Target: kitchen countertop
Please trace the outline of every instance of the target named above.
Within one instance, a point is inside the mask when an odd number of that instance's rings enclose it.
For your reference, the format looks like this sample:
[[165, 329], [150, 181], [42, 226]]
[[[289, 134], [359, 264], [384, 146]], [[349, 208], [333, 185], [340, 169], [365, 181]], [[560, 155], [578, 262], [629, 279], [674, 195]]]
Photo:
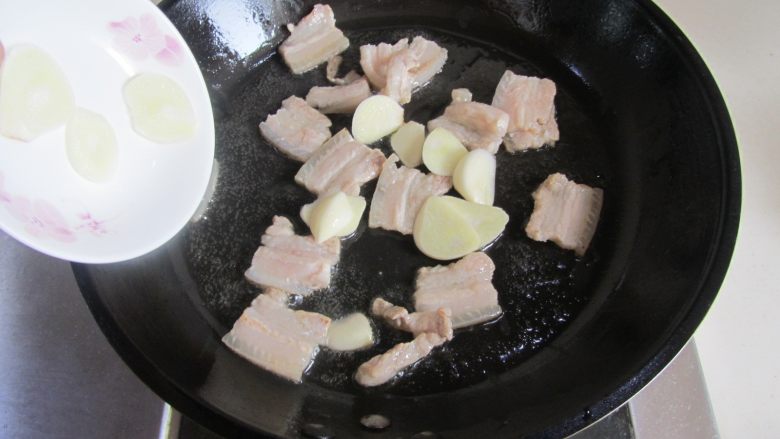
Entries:
[[724, 284], [713, 306], [695, 335], [704, 373], [720, 433], [725, 438], [776, 438], [780, 429], [780, 375], [780, 352], [773, 347], [780, 332], [780, 320], [777, 315], [780, 304], [780, 273], [773, 260], [780, 241], [780, 172], [773, 168], [780, 162], [780, 35], [777, 27], [780, 22], [780, 2], [773, 0], [657, 0], [657, 4], [669, 14], [697, 48], [715, 77], [727, 103], [736, 130], [741, 156], [743, 187], [742, 215], [736, 249]]
[[[780, 354], [769, 346], [780, 332], [780, 321], [772, 313], [779, 304], [780, 271], [772, 269], [770, 249], [780, 243], [780, 198], [773, 193], [780, 185], [780, 174], [771, 168], [780, 158], [780, 124], [774, 121], [780, 109], [780, 33], [774, 29], [780, 21], [780, 2], [769, 0], [656, 0], [659, 5], [676, 21], [700, 52], [714, 74], [729, 107], [740, 144], [743, 178], [743, 206], [740, 233], [732, 264], [720, 294], [695, 337], [720, 435], [724, 437], [774, 438], [780, 430], [780, 418], [775, 414], [778, 404]], [[0, 312], [4, 334], [0, 335], [0, 369], [6, 377], [0, 381], [0, 437], [155, 437], [158, 433], [163, 403], [132, 374], [116, 355], [89, 316], [66, 263], [27, 250], [0, 231], [0, 290], [4, 304]], [[632, 402], [632, 415], [647, 409], [675, 393], [678, 378], [698, 380], [695, 349], [686, 349], [674, 363]], [[675, 437], [713, 437], [715, 429], [679, 430]], [[653, 437], [654, 426], [635, 423], [637, 439]], [[50, 329], [27, 333], [30, 322]], [[676, 395], [679, 407], [691, 405], [682, 395]], [[658, 424], [669, 424], [671, 414], [659, 417]], [[70, 343], [89, 346], [82, 350], [69, 349]], [[45, 379], [25, 380], [37, 376]]]

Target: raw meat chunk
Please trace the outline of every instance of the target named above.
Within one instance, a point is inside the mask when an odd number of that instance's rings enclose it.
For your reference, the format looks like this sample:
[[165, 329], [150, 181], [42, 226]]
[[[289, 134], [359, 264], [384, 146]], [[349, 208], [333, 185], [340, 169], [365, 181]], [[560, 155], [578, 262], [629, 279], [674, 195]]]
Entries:
[[280, 376], [295, 382], [300, 382], [303, 374], [318, 351], [319, 345], [325, 343], [328, 329], [331, 319], [321, 314], [303, 311], [293, 311], [277, 298], [267, 294], [261, 294], [252, 303], [250, 307], [246, 308], [233, 327], [222, 339], [231, 350], [255, 364]]
[[380, 298], [375, 298], [372, 304], [371, 311], [373, 315], [381, 317], [390, 325], [397, 329], [413, 333], [415, 336], [426, 332], [435, 333], [448, 340], [452, 339], [453, 333], [450, 310], [446, 308], [441, 308], [435, 311], [418, 312], [410, 313], [404, 308], [393, 304]]
[[338, 191], [354, 196], [359, 195], [361, 185], [377, 177], [385, 160], [383, 153], [377, 149], [370, 148], [354, 140], [347, 129], [342, 129], [318, 149], [304, 164], [295, 176], [295, 181], [314, 193], [321, 195], [326, 195]]
[[492, 283], [492, 278], [495, 267], [492, 261], [485, 253], [478, 252], [467, 255], [457, 262], [446, 266], [425, 267], [418, 270], [414, 300], [416, 310], [424, 312], [437, 310], [441, 308], [450, 308], [452, 315], [453, 328], [459, 328], [491, 320], [501, 315], [501, 309], [498, 303], [498, 294]]
[[430, 353], [433, 348], [444, 343], [446, 339], [434, 333], [421, 333], [411, 342], [398, 344], [385, 353], [376, 356], [359, 366], [355, 378], [358, 383], [367, 387], [377, 386], [386, 383], [404, 369], [415, 363]]
[[312, 87], [306, 97], [307, 104], [317, 109], [323, 114], [340, 113], [352, 113], [363, 100], [369, 97], [371, 93], [367, 80], [364, 77], [347, 85], [341, 85], [329, 87]]
[[504, 143], [508, 151], [513, 152], [529, 149], [539, 148], [546, 144], [554, 144], [559, 138], [559, 131], [555, 116], [554, 100], [556, 93], [556, 85], [552, 80], [517, 75], [507, 69], [498, 84], [493, 98], [492, 105], [505, 111], [509, 116], [509, 125]]
[[442, 127], [453, 133], [469, 150], [478, 149], [484, 149], [495, 154], [506, 133], [509, 122], [509, 116], [502, 110], [486, 104], [470, 101], [470, 92], [465, 89], [457, 89], [452, 92], [453, 101], [445, 110], [443, 115], [428, 122], [428, 130], [432, 132], [435, 128]]
[[441, 70], [447, 58], [447, 51], [435, 43], [420, 36], [416, 36], [410, 45], [405, 37], [393, 45], [382, 43], [375, 45], [365, 45], [360, 47], [361, 57], [361, 65], [372, 86], [382, 94], [387, 95], [401, 104], [408, 103], [411, 99], [412, 91], [424, 85], [437, 73]]
[[307, 295], [316, 290], [328, 287], [332, 266], [338, 262], [340, 251], [340, 240], [336, 237], [317, 244], [311, 236], [300, 236], [295, 234], [292, 223], [285, 217], [275, 216], [272, 224], [265, 232], [261, 240], [262, 244], [254, 254], [251, 265], [245, 272], [245, 277], [254, 284], [268, 288], [276, 288], [296, 294]]
[[424, 85], [430, 81], [434, 75], [441, 71], [446, 61], [448, 53], [447, 50], [441, 47], [437, 44], [420, 36], [416, 36], [408, 48], [416, 60], [416, 65], [412, 72], [412, 84], [415, 89]]
[[338, 70], [343, 60], [340, 54], [329, 59], [326, 68], [326, 77], [330, 83], [341, 85], [347, 85], [361, 78], [359, 74], [353, 70], [347, 73], [343, 78], [337, 78]]
[[259, 128], [262, 135], [279, 150], [290, 158], [303, 162], [307, 160], [331, 135], [330, 131], [331, 121], [325, 116], [310, 106], [302, 99], [295, 96], [291, 96], [284, 100], [280, 109], [274, 114], [268, 116], [264, 122], [260, 123]]
[[413, 75], [411, 72], [417, 65], [417, 61], [411, 51], [407, 49], [395, 55], [389, 60], [386, 71], [386, 75], [385, 86], [380, 90], [380, 94], [386, 95], [400, 104], [410, 103], [413, 86]]
[[400, 53], [408, 48], [408, 38], [403, 38], [393, 45], [382, 43], [375, 45], [364, 45], [360, 47], [360, 63], [365, 75], [371, 84], [375, 89], [380, 90], [385, 88], [387, 68], [392, 57]]
[[335, 19], [332, 9], [327, 5], [316, 4], [313, 8], [312, 12], [299, 21], [297, 25], [288, 25], [291, 35], [279, 46], [279, 51], [285, 62], [295, 74], [303, 73], [327, 61], [334, 56], [346, 50], [349, 45], [349, 41], [335, 25]]
[[458, 89], [453, 89], [451, 93], [451, 98], [452, 102], [472, 102], [472, 95], [471, 91], [465, 88], [460, 88]]
[[578, 256], [584, 255], [596, 230], [603, 201], [603, 189], [594, 188], [568, 180], [565, 175], [557, 173], [549, 176], [533, 194], [534, 202], [534, 210], [526, 227], [526, 232], [529, 237], [537, 241], [552, 241], [564, 249], [574, 250]]
[[369, 215], [369, 227], [398, 231], [404, 234], [412, 234], [416, 216], [425, 201], [431, 196], [442, 195], [452, 188], [451, 178], [430, 174], [425, 174], [418, 170], [401, 165], [397, 167], [398, 157], [393, 153], [384, 164], [372, 200]]

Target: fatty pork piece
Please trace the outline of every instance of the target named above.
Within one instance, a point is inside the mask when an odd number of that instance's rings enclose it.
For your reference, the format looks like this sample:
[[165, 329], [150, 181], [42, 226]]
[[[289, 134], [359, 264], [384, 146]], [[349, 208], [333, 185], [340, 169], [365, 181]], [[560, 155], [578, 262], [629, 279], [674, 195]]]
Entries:
[[327, 61], [334, 56], [346, 50], [349, 45], [349, 41], [335, 25], [335, 19], [332, 9], [327, 5], [315, 4], [312, 12], [299, 21], [297, 25], [288, 25], [291, 35], [280, 45], [279, 50], [285, 62], [295, 74], [301, 74]]
[[339, 191], [354, 196], [359, 195], [361, 185], [376, 178], [379, 174], [386, 159], [380, 150], [370, 148], [359, 142], [355, 141], [347, 129], [342, 129], [322, 145], [304, 164], [295, 176], [295, 181], [315, 194], [324, 195]]
[[446, 266], [424, 267], [419, 270], [416, 282], [416, 290], [413, 297], [416, 310], [421, 312], [432, 311], [442, 308], [450, 308], [452, 316], [452, 326], [456, 329], [496, 319], [503, 311], [498, 303], [498, 294], [492, 283], [492, 277], [496, 266], [485, 253], [477, 252], [468, 255], [456, 262]]
[[425, 201], [431, 196], [443, 195], [451, 189], [452, 185], [451, 178], [432, 174], [425, 174], [418, 170], [401, 165], [397, 166], [399, 158], [393, 153], [384, 164], [371, 203], [368, 222], [370, 228], [379, 228], [398, 231], [404, 234], [411, 234], [417, 214]]
[[295, 235], [292, 223], [285, 217], [275, 216], [272, 224], [265, 232], [261, 240], [262, 245], [255, 252], [250, 266], [245, 273], [246, 279], [256, 285], [267, 288], [276, 288], [296, 294], [308, 295], [315, 291], [329, 286], [331, 269], [339, 261], [340, 241], [337, 237], [318, 243], [310, 236]]
[[353, 70], [350, 70], [344, 77], [340, 78], [337, 77], [339, 68], [343, 60], [342, 56], [338, 55], [328, 60], [326, 67], [326, 77], [330, 83], [341, 85], [347, 85], [361, 78], [359, 74]]
[[352, 113], [363, 100], [369, 97], [371, 93], [367, 80], [364, 77], [349, 84], [326, 87], [315, 86], [311, 88], [306, 97], [306, 103], [324, 114], [339, 113]]
[[307, 160], [331, 135], [330, 131], [331, 121], [325, 116], [310, 106], [302, 99], [295, 96], [291, 96], [284, 100], [280, 109], [274, 114], [268, 116], [264, 122], [260, 123], [259, 128], [262, 135], [279, 150], [292, 159], [303, 162]]
[[509, 124], [504, 143], [509, 152], [539, 148], [547, 144], [554, 144], [559, 138], [559, 131], [555, 116], [555, 109], [554, 100], [556, 93], [556, 85], [552, 80], [519, 75], [507, 70], [502, 77], [498, 84], [493, 98], [492, 105], [505, 111], [509, 116]]
[[415, 336], [426, 332], [435, 333], [448, 340], [452, 340], [453, 334], [450, 309], [445, 308], [441, 308], [435, 311], [417, 312], [409, 313], [406, 308], [395, 305], [381, 298], [375, 298], [372, 304], [371, 313], [376, 316], [383, 318], [393, 328], [405, 331], [410, 332]]
[[377, 355], [358, 367], [355, 378], [358, 383], [367, 387], [377, 386], [386, 383], [404, 369], [412, 365], [430, 353], [432, 349], [444, 343], [447, 339], [435, 333], [422, 333], [414, 338], [411, 342], [398, 344], [383, 354]]
[[529, 237], [537, 241], [552, 241], [562, 248], [572, 250], [579, 256], [584, 255], [593, 237], [598, 223], [603, 200], [603, 189], [594, 188], [568, 180], [565, 175], [557, 173], [549, 176], [533, 194], [534, 202], [534, 210], [525, 230]]
[[471, 101], [471, 93], [466, 89], [455, 89], [452, 93], [453, 101], [445, 110], [443, 115], [428, 122], [427, 126], [429, 131], [433, 131], [435, 128], [442, 127], [453, 133], [469, 150], [478, 149], [484, 149], [494, 154], [498, 151], [499, 146], [504, 139], [509, 123], [509, 116], [502, 110], [486, 104]]
[[440, 72], [447, 58], [447, 50], [430, 40], [417, 35], [410, 45], [405, 37], [393, 45], [382, 43], [375, 45], [365, 45], [360, 48], [361, 58], [360, 63], [371, 85], [381, 93], [388, 96], [402, 104], [409, 103], [412, 91], [426, 84], [436, 73]]
[[260, 294], [242, 314], [222, 340], [230, 349], [258, 366], [294, 382], [300, 382], [303, 374], [310, 364], [318, 351], [319, 345], [325, 343], [331, 319], [318, 313], [290, 310], [281, 299], [282, 295]]

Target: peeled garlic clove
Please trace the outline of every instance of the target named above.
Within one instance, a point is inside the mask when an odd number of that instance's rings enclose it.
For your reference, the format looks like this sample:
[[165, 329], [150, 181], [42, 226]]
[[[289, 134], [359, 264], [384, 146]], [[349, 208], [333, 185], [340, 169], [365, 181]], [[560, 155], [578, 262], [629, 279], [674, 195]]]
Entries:
[[422, 162], [422, 150], [425, 139], [425, 128], [421, 123], [410, 121], [402, 125], [391, 137], [390, 142], [393, 150], [407, 167], [418, 167]]
[[453, 185], [459, 194], [466, 200], [481, 204], [492, 205], [494, 201], [495, 190], [496, 160], [494, 155], [486, 150], [482, 149], [476, 149], [471, 151], [460, 160], [453, 173]]
[[364, 314], [360, 313], [354, 313], [332, 322], [328, 329], [326, 345], [330, 349], [338, 351], [348, 351], [366, 348], [374, 344], [373, 331], [370, 322]]
[[452, 203], [445, 202], [444, 197], [433, 196], [426, 200], [416, 217], [413, 232], [414, 241], [419, 250], [429, 257], [440, 260], [449, 260], [458, 258], [477, 250], [480, 245], [480, 238], [472, 225]]
[[498, 207], [479, 204], [450, 196], [441, 196], [439, 201], [459, 213], [472, 228], [478, 237], [478, 244], [477, 249], [483, 248], [495, 240], [504, 230], [509, 220], [508, 214], [502, 209]]
[[404, 112], [402, 107], [395, 100], [383, 95], [373, 95], [360, 103], [356, 109], [352, 121], [352, 134], [357, 141], [366, 144], [372, 143], [396, 131], [403, 123]]
[[189, 140], [195, 135], [197, 125], [192, 104], [183, 89], [172, 79], [164, 75], [151, 73], [141, 73], [128, 80], [123, 89], [124, 98], [127, 105], [133, 128], [138, 134], [156, 143], [171, 143]]
[[110, 179], [116, 172], [118, 161], [118, 150], [115, 132], [106, 119], [101, 115], [85, 109], [77, 108], [67, 123], [65, 140], [67, 157], [74, 170], [85, 179], [95, 182], [104, 182]]
[[429, 133], [424, 142], [422, 153], [422, 159], [424, 164], [432, 173], [443, 176], [451, 176], [458, 163], [468, 152], [459, 140], [449, 131], [440, 127]]
[[305, 205], [301, 208], [300, 215], [301, 218], [307, 226], [311, 229], [312, 213], [316, 204], [316, 200], [314, 203], [310, 203]]
[[75, 107], [73, 92], [64, 74], [54, 59], [41, 49], [30, 45], [19, 45], [11, 48], [8, 52], [0, 70], [0, 134], [12, 138], [24, 141], [30, 141], [44, 133], [55, 129], [64, 124], [70, 117]]
[[351, 220], [344, 228], [340, 230], [337, 236], [344, 237], [353, 234], [356, 230], [359, 224], [367, 204], [365, 198], [358, 196], [346, 196], [351, 209], [352, 215]]
[[360, 196], [348, 196], [341, 191], [319, 198], [312, 203], [303, 206], [300, 213], [302, 219], [309, 227], [316, 241], [321, 242], [336, 236], [343, 237], [355, 232], [366, 206], [366, 201]]

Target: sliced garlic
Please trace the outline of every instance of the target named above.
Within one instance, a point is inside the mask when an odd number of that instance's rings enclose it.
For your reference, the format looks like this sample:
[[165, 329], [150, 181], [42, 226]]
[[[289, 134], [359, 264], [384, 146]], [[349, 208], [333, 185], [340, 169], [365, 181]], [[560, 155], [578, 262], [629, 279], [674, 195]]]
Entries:
[[0, 134], [12, 138], [24, 141], [30, 141], [44, 133], [60, 127], [69, 119], [75, 107], [73, 92], [64, 74], [54, 59], [41, 49], [31, 45], [20, 45], [10, 48], [0, 70]]
[[422, 151], [422, 159], [424, 164], [432, 173], [443, 176], [451, 176], [458, 163], [468, 152], [459, 139], [446, 129], [440, 127], [433, 130], [425, 139]]
[[425, 139], [425, 126], [415, 121], [410, 121], [402, 125], [391, 137], [390, 142], [393, 150], [407, 167], [418, 167], [422, 162], [422, 150]]
[[496, 160], [494, 154], [484, 149], [474, 149], [462, 158], [456, 167], [453, 174], [453, 185], [460, 195], [466, 200], [481, 204], [492, 205], [494, 201], [495, 190]]
[[189, 140], [195, 135], [197, 125], [192, 105], [184, 90], [172, 79], [164, 75], [153, 73], [141, 73], [128, 80], [123, 89], [124, 98], [127, 105], [133, 128], [138, 134], [156, 143], [171, 143]]
[[311, 203], [303, 206], [300, 213], [302, 219], [309, 227], [316, 241], [321, 242], [336, 236], [340, 237], [347, 236], [355, 232], [366, 206], [366, 202], [364, 198], [357, 196], [348, 196], [340, 191], [320, 198]]
[[509, 220], [508, 214], [502, 209], [498, 207], [480, 204], [464, 200], [456, 197], [448, 196], [441, 196], [439, 202], [448, 206], [459, 213], [472, 228], [478, 237], [478, 249], [483, 248], [495, 240], [504, 230]]
[[373, 331], [368, 318], [363, 313], [354, 313], [332, 322], [328, 329], [326, 345], [330, 349], [338, 351], [348, 351], [362, 349], [371, 346], [374, 342]]
[[65, 140], [67, 157], [74, 170], [85, 179], [95, 182], [104, 182], [110, 179], [116, 172], [118, 161], [118, 150], [115, 132], [107, 120], [101, 115], [85, 109], [77, 108], [67, 123]]
[[355, 110], [352, 121], [352, 134], [357, 141], [366, 144], [370, 144], [394, 132], [403, 124], [404, 112], [402, 107], [394, 100], [384, 95], [374, 95], [362, 101]]
[[440, 260], [449, 260], [458, 258], [477, 250], [480, 246], [480, 238], [473, 226], [456, 206], [448, 202], [442, 197], [434, 196], [427, 199], [417, 215], [414, 226], [413, 233], [414, 242], [420, 251], [429, 257]]

